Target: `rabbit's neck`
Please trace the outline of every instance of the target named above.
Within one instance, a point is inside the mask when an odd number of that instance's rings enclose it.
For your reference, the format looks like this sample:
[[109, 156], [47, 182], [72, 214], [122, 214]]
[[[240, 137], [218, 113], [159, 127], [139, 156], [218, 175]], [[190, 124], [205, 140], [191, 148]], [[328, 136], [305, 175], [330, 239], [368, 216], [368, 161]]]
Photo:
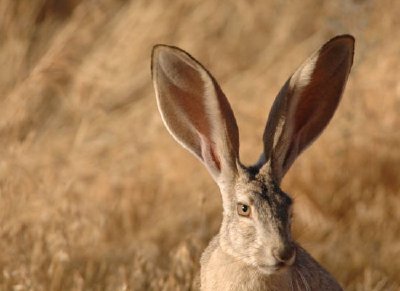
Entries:
[[338, 291], [343, 290], [332, 276], [325, 270], [303, 249], [297, 245], [296, 250], [296, 261], [294, 265], [271, 275], [267, 275], [261, 272], [256, 268], [248, 265], [243, 262], [224, 252], [221, 248], [219, 242], [219, 237], [217, 234], [212, 240], [202, 255], [201, 260], [201, 291], [216, 290], [262, 290], [266, 291], [289, 290], [331, 290]]
[[216, 235], [204, 252], [201, 259], [201, 290], [205, 291], [212, 290], [272, 290], [292, 290], [290, 284], [290, 271], [286, 270], [283, 270], [273, 275], [267, 275], [262, 273], [255, 268], [244, 263], [225, 253], [219, 245], [219, 237]]

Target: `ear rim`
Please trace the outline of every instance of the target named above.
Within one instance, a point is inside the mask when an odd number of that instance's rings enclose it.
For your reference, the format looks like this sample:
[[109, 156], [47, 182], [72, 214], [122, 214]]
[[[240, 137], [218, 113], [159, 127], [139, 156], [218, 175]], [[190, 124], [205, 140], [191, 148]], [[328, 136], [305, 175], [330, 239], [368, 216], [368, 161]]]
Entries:
[[[338, 107], [346, 87], [353, 63], [354, 63], [355, 39], [351, 34], [344, 34], [335, 36], [322, 45], [318, 50], [314, 51], [294, 72], [287, 80], [279, 92], [272, 105], [263, 134], [263, 142], [264, 148], [260, 160], [257, 164], [258, 168], [264, 173], [270, 175], [275, 179], [279, 184], [294, 162], [322, 133], [326, 129], [334, 115]], [[319, 59], [325, 53], [329, 53], [329, 49], [335, 48], [335, 45], [343, 49], [344, 58], [337, 65], [337, 69], [345, 65], [343, 63], [348, 62], [344, 70], [344, 77], [340, 92], [336, 95], [337, 102], [332, 111], [331, 115], [316, 135], [307, 142], [305, 146], [301, 147], [299, 151], [295, 152], [294, 156], [290, 158], [287, 167], [283, 163], [280, 170], [276, 169], [276, 156], [278, 146], [288, 146], [284, 151], [284, 156], [291, 152], [290, 149], [291, 142], [284, 144], [282, 140], [283, 135], [287, 135], [286, 123], [288, 118], [293, 118], [294, 115], [289, 113], [289, 109], [288, 101], [297, 102], [301, 99], [292, 101], [295, 95], [301, 95], [307, 87], [312, 86], [312, 82], [316, 79], [311, 76], [316, 72]], [[341, 43], [331, 44], [337, 41], [341, 41]]]
[[[163, 44], [158, 44], [153, 46], [151, 54], [151, 71], [152, 79], [156, 95], [157, 106], [161, 116], [163, 123], [174, 140], [198, 159], [207, 169], [215, 181], [220, 184], [222, 178], [218, 177], [228, 172], [235, 176], [237, 175], [237, 164], [240, 163], [239, 154], [239, 132], [236, 120], [233, 111], [229, 102], [215, 78], [201, 63], [186, 51], [176, 46]], [[185, 141], [180, 139], [179, 135], [171, 127], [165, 115], [164, 109], [161, 105], [161, 99], [166, 97], [160, 97], [157, 81], [157, 62], [162, 59], [157, 59], [158, 54], [166, 49], [168, 53], [172, 54], [186, 64], [192, 67], [200, 76], [204, 83], [205, 89], [204, 94], [212, 92], [214, 96], [209, 96], [210, 100], [203, 94], [205, 104], [203, 104], [210, 112], [206, 112], [206, 117], [211, 112], [211, 116], [215, 115], [217, 118], [210, 118], [209, 125], [221, 134], [221, 129], [225, 135], [215, 142], [219, 143], [219, 157], [215, 158], [215, 152], [211, 151], [207, 153], [207, 148], [202, 148], [208, 144], [204, 143], [204, 136], [199, 132], [197, 132], [202, 143], [201, 150], [201, 155], [191, 148]], [[219, 168], [219, 174], [214, 173], [205, 160], [206, 155], [215, 161], [217, 158], [224, 159], [225, 167], [224, 169]], [[221, 141], [224, 147], [221, 149]], [[211, 140], [212, 144], [216, 141]], [[211, 134], [216, 135], [213, 131]]]

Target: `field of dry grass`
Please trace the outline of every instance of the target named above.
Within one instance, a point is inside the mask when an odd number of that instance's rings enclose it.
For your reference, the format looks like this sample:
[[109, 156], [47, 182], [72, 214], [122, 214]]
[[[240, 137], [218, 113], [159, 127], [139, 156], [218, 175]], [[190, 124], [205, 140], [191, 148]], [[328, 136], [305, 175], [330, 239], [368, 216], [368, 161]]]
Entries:
[[387, 0], [293, 1], [228, 1], [64, 0], [1, 0], [0, 8], [0, 290], [195, 290], [201, 252], [218, 229], [221, 217], [221, 203], [217, 187], [198, 161], [178, 146], [165, 130], [158, 112], [150, 77], [150, 51], [155, 43], [173, 44], [188, 50], [211, 70], [228, 96], [237, 117], [241, 138], [241, 159], [246, 163], [254, 162], [261, 151], [261, 135], [269, 108], [280, 87], [297, 66], [315, 49], [335, 34], [350, 33], [356, 37], [355, 61], [346, 91], [337, 113], [323, 135], [295, 164], [283, 185], [283, 189], [295, 198], [295, 237], [339, 280], [346, 290], [400, 290], [400, 80], [399, 2]]

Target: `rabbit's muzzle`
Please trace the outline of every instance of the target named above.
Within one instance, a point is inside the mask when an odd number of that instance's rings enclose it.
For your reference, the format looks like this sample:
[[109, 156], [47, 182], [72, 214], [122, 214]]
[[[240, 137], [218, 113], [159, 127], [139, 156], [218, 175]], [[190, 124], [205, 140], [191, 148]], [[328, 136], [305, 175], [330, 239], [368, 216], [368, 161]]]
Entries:
[[295, 261], [296, 256], [296, 252], [295, 248], [291, 245], [285, 245], [279, 248], [275, 248], [272, 252], [274, 258], [279, 262], [278, 266], [279, 264], [281, 267], [288, 266], [292, 266]]

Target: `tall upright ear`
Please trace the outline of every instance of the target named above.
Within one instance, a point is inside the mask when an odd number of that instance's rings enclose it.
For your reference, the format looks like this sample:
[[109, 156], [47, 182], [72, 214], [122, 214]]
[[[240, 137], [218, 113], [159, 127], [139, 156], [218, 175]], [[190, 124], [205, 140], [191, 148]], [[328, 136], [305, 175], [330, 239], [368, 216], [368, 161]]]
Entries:
[[235, 118], [228, 101], [216, 81], [202, 65], [187, 53], [179, 48], [163, 45], [158, 45], [153, 48], [152, 57], [152, 76], [159, 110], [165, 125], [172, 136], [184, 147], [202, 161], [217, 183], [221, 183], [233, 178], [237, 173], [237, 167], [239, 147], [239, 135]]
[[275, 179], [279, 183], [296, 158], [314, 141], [327, 125], [332, 117], [338, 105], [345, 87], [352, 64], [354, 51], [354, 38], [349, 35], [341, 35], [330, 40], [301, 65], [287, 81], [276, 98], [272, 107], [263, 136], [265, 162], [269, 160], [268, 167]]

